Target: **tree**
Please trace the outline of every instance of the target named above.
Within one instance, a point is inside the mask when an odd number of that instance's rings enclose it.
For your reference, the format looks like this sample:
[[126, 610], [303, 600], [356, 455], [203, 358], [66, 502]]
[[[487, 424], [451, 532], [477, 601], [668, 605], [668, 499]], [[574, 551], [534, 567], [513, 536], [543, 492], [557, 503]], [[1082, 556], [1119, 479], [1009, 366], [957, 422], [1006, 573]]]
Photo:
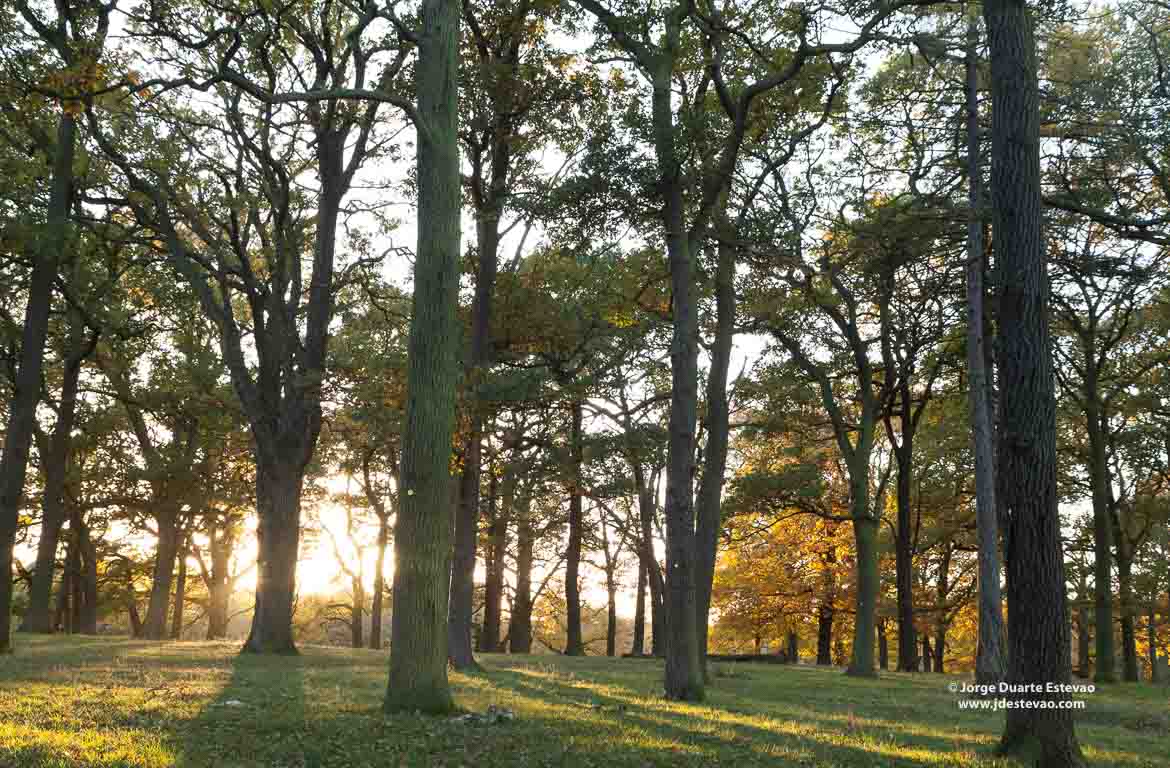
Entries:
[[[992, 229], [999, 279], [1003, 436], [999, 466], [1007, 519], [1007, 570], [1009, 677], [1010, 683], [1067, 683], [1070, 679], [1069, 630], [1056, 480], [1055, 399], [1048, 325], [1048, 281], [1042, 225], [1040, 174], [1039, 90], [1032, 17], [1024, 0], [986, 0], [984, 14], [989, 43], [992, 103]], [[1000, 749], [1006, 753], [1029, 754], [1044, 766], [1076, 766], [1085, 764], [1075, 735], [1072, 709], [1037, 709], [1009, 708]], [[1068, 694], [1045, 694], [1041, 698], [1056, 702], [1067, 700]]]
[[387, 712], [419, 710], [430, 713], [447, 713], [453, 706], [447, 680], [447, 617], [451, 555], [450, 518], [443, 512], [453, 504], [450, 464], [455, 414], [455, 393], [460, 336], [456, 313], [460, 227], [460, 187], [458, 141], [458, 75], [459, 5], [453, 0], [423, 0], [417, 76], [417, 109], [418, 243], [416, 252], [400, 483], [400, 507], [395, 532], [394, 598], [389, 681], [384, 707]]

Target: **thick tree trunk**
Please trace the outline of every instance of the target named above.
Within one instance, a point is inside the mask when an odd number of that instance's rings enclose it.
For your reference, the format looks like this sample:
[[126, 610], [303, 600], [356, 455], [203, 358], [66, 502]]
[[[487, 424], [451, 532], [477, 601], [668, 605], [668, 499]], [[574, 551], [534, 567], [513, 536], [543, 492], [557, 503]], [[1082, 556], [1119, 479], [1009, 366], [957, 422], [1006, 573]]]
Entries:
[[369, 647], [379, 651], [382, 647], [382, 631], [385, 584], [384, 575], [385, 555], [389, 539], [389, 524], [387, 518], [383, 517], [379, 521], [379, 530], [377, 540], [377, 553], [373, 586], [373, 592], [371, 608], [371, 626], [369, 640]]
[[45, 342], [51, 306], [52, 286], [66, 242], [73, 184], [72, 171], [75, 148], [75, 119], [70, 115], [62, 112], [57, 133], [49, 204], [43, 238], [33, 263], [26, 302], [19, 365], [15, 381], [15, 392], [8, 407], [8, 420], [0, 462], [0, 654], [9, 650], [11, 631], [12, 577], [15, 538], [26, 478], [29, 452], [34, 431], [36, 410], [40, 397]]
[[[1032, 23], [1024, 0], [985, 0], [983, 7], [989, 41], [991, 71], [993, 155], [991, 185], [994, 216], [993, 238], [999, 270], [1000, 360], [1004, 442], [1000, 470], [1008, 521], [1007, 531], [1009, 682], [1016, 685], [1070, 682], [1069, 630], [1057, 490], [1055, 434], [1055, 401], [1048, 321], [1048, 284], [1043, 233], [1040, 167], [1038, 73]], [[1000, 751], [1024, 756], [1048, 768], [1084, 765], [1070, 709], [1050, 708], [1008, 708]], [[1068, 694], [1028, 694], [1028, 698], [1068, 701]]]
[[178, 554], [178, 572], [175, 583], [175, 596], [173, 608], [170, 635], [171, 640], [180, 640], [182, 636], [184, 615], [187, 574], [187, 558], [188, 552], [185, 542], [180, 548]]
[[978, 111], [978, 21], [973, 15], [968, 22], [966, 60], [967, 161], [969, 202], [966, 265], [968, 401], [972, 432], [972, 445], [975, 468], [976, 514], [979, 579], [979, 631], [976, 662], [976, 680], [984, 684], [996, 684], [1005, 678], [1004, 638], [997, 512], [995, 493], [994, 434], [989, 398], [990, 374], [987, 366], [988, 346], [985, 339], [984, 298], [984, 275], [986, 255], [984, 246], [981, 197], [982, 181]]
[[[144, 628], [144, 637], [149, 640], [163, 640], [167, 638], [167, 623], [174, 569], [179, 549], [179, 539], [178, 510], [174, 504], [168, 501], [154, 511], [157, 530], [157, 544], [151, 588]], [[157, 495], [154, 500], [159, 503]]]
[[447, 616], [451, 551], [451, 487], [449, 467], [454, 424], [460, 330], [456, 310], [459, 282], [461, 182], [458, 143], [458, 54], [461, 5], [455, 0], [423, 0], [416, 81], [420, 127], [417, 153], [418, 227], [401, 472], [401, 501], [395, 535], [396, 560], [389, 683], [384, 705], [386, 712], [415, 711], [444, 714], [454, 708], [447, 677]]
[[583, 498], [582, 475], [583, 461], [582, 402], [576, 399], [571, 405], [570, 457], [571, 462], [568, 530], [568, 541], [565, 570], [565, 592], [567, 612], [566, 642], [565, 655], [574, 656], [584, 655], [579, 576], [583, 534], [583, 517], [582, 502]]
[[637, 582], [632, 646], [630, 652], [634, 655], [644, 655], [645, 651], [646, 596], [647, 582], [647, 571], [644, 563], [639, 562], [638, 578]]
[[727, 389], [731, 350], [734, 336], [735, 312], [735, 254], [732, 246], [720, 242], [715, 280], [716, 330], [711, 353], [711, 366], [707, 382], [707, 440], [703, 471], [696, 507], [697, 597], [697, 625], [699, 652], [703, 675], [707, 680], [708, 624], [719, 534], [721, 529], [721, 501], [729, 438], [729, 409]]
[[520, 493], [516, 505], [517, 529], [516, 582], [514, 594], [508, 634], [509, 638], [509, 651], [514, 654], [527, 654], [531, 652], [532, 634], [531, 620], [532, 608], [532, 582], [533, 552], [535, 537], [530, 516], [530, 499], [527, 493]]
[[292, 631], [292, 622], [294, 609], [296, 564], [298, 559], [300, 518], [300, 502], [303, 478], [303, 466], [287, 463], [280, 464], [262, 459], [257, 469], [256, 479], [259, 520], [257, 531], [258, 546], [256, 595], [251, 630], [241, 652], [269, 654], [297, 654]]
[[817, 665], [827, 666], [832, 664], [832, 649], [833, 627], [835, 612], [832, 606], [827, 604], [822, 604], [818, 609]]

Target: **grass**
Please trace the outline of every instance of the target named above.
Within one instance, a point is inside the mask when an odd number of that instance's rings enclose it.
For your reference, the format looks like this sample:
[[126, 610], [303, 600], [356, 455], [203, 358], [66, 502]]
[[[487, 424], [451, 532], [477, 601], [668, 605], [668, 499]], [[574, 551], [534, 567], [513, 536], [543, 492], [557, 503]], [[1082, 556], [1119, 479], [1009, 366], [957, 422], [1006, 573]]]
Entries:
[[[292, 768], [386, 766], [577, 766], [603, 768], [672, 766], [1007, 766], [991, 756], [1002, 724], [1001, 713], [959, 711], [947, 685], [958, 677], [886, 673], [878, 680], [851, 679], [832, 669], [755, 665], [717, 666], [703, 705], [672, 703], [660, 698], [662, 665], [655, 661], [496, 655], [482, 656], [483, 674], [451, 675], [458, 704], [472, 713], [500, 707], [515, 713], [515, 720], [383, 716], [379, 709], [386, 681], [385, 653], [308, 646], [295, 658], [240, 657], [236, 643], [158, 643], [102, 638], [19, 638], [16, 654], [0, 658], [0, 767], [211, 766], [218, 768]], [[1086, 697], [1087, 708], [1078, 713], [1078, 734], [1092, 765], [1167, 766], [1170, 722], [1166, 688], [1117, 684]]]

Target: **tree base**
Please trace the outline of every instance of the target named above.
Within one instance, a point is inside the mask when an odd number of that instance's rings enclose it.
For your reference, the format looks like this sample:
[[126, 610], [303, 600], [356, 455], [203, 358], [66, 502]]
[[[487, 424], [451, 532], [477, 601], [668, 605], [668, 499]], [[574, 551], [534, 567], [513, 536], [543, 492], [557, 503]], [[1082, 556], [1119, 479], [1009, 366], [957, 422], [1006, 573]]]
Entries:
[[388, 690], [383, 703], [383, 712], [388, 715], [417, 712], [423, 714], [435, 716], [449, 715], [455, 711], [455, 705], [449, 689], [428, 688], [430, 689]]
[[851, 665], [852, 666], [847, 667], [844, 673], [846, 676], [853, 677], [873, 679], [877, 679], [879, 676], [877, 669], [873, 668], [856, 667]]
[[1014, 758], [1025, 765], [1041, 766], [1043, 768], [1083, 768], [1087, 765], [1074, 736], [1067, 740], [1054, 741], [1042, 739], [1030, 734], [1024, 733], [1009, 734], [1005, 733], [995, 752], [997, 756]]
[[248, 641], [240, 650], [240, 654], [257, 655], [286, 656], [300, 656], [299, 651], [292, 642], [276, 644], [261, 644]]

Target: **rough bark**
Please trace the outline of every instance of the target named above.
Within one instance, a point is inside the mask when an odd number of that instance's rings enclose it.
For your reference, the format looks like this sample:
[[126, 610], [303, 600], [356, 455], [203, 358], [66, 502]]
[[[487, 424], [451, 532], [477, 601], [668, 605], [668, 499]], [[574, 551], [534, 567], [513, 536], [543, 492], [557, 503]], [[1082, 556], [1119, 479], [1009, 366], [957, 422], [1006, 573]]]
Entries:
[[258, 528], [257, 586], [251, 629], [241, 652], [269, 654], [297, 654], [292, 631], [292, 621], [295, 597], [295, 574], [299, 548], [300, 506], [304, 466], [298, 463], [271, 463], [262, 459], [256, 470], [258, 513]]
[[[1070, 682], [1069, 630], [1056, 481], [1055, 401], [1048, 321], [1048, 284], [1042, 228], [1038, 73], [1032, 22], [1024, 0], [985, 0], [984, 11], [990, 51], [992, 105], [992, 197], [994, 248], [999, 271], [1000, 353], [1003, 447], [1000, 466], [1007, 524], [1009, 682], [1016, 685]], [[1048, 768], [1084, 765], [1070, 709], [1008, 709], [1000, 752], [1023, 756]], [[1030, 698], [1066, 701], [1068, 694], [1029, 694]]]
[[53, 280], [66, 243], [73, 186], [72, 168], [75, 151], [75, 122], [71, 114], [61, 113], [54, 151], [50, 196], [44, 235], [35, 254], [27, 295], [19, 361], [15, 382], [15, 392], [9, 404], [3, 451], [0, 457], [0, 654], [10, 649], [13, 552], [35, 424], [35, 415], [40, 396], [45, 343], [51, 306]]
[[707, 679], [708, 624], [719, 535], [721, 528], [721, 502], [729, 439], [729, 407], [727, 389], [731, 350], [734, 337], [735, 315], [735, 252], [731, 245], [720, 242], [715, 277], [716, 324], [706, 391], [707, 409], [706, 431], [708, 435], [702, 476], [696, 504], [697, 601], [697, 626], [699, 651], [703, 674]]
[[583, 656], [585, 651], [583, 642], [579, 572], [582, 550], [583, 528], [583, 479], [582, 475], [583, 459], [582, 402], [576, 399], [571, 405], [570, 459], [568, 537], [565, 568], [566, 626], [567, 639], [564, 654], [571, 656]]
[[413, 711], [444, 714], [454, 708], [447, 677], [447, 617], [452, 540], [450, 509], [452, 494], [449, 466], [454, 427], [460, 329], [456, 312], [459, 278], [461, 183], [459, 167], [457, 90], [460, 4], [454, 0], [423, 0], [416, 79], [418, 98], [418, 225], [401, 470], [400, 508], [395, 533], [396, 558], [389, 681], [384, 706], [386, 712]]
[[1096, 655], [1095, 682], [1111, 682], [1116, 680], [1113, 623], [1113, 588], [1112, 584], [1113, 530], [1109, 501], [1109, 486], [1111, 481], [1106, 454], [1106, 440], [1103, 433], [1100, 397], [1097, 386], [1096, 354], [1090, 339], [1085, 348], [1085, 424], [1089, 447], [1089, 468], [1093, 513], [1094, 561], [1094, 603], [1097, 631], [1095, 635]]
[[[916, 668], [916, 635], [914, 621], [913, 588], [913, 536], [911, 491], [913, 479], [913, 429], [909, 426], [911, 422], [912, 398], [908, 377], [903, 376], [897, 387], [901, 406], [900, 418], [901, 436], [893, 449], [896, 465], [896, 495], [897, 521], [895, 541], [895, 561], [898, 649], [898, 671], [913, 672]], [[893, 443], [892, 430], [888, 427]]]
[[981, 215], [982, 180], [978, 115], [978, 21], [973, 15], [968, 22], [966, 58], [966, 114], [968, 193], [968, 221], [966, 263], [968, 403], [972, 432], [975, 478], [979, 582], [979, 617], [976, 665], [976, 680], [984, 684], [994, 684], [1004, 680], [1005, 664], [997, 509], [995, 496], [994, 435], [990, 402], [988, 398], [990, 373], [987, 367], [988, 347], [984, 333], [984, 289], [985, 253]]

